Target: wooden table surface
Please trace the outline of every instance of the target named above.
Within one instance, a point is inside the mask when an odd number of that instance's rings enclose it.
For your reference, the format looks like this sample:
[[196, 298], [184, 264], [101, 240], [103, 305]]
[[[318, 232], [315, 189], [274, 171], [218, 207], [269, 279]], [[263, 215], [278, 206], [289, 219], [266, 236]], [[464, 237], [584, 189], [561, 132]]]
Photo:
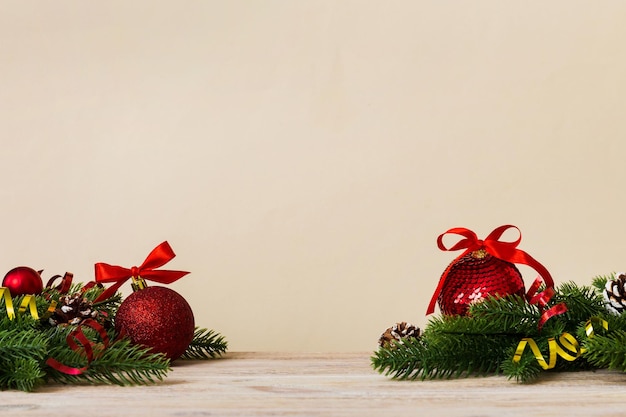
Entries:
[[626, 416], [626, 374], [604, 371], [548, 374], [538, 383], [522, 385], [498, 376], [452, 380], [418, 381], [393, 381], [370, 369], [369, 353], [334, 354], [229, 353], [220, 360], [178, 362], [163, 383], [140, 387], [47, 385], [32, 393], [13, 391], [0, 392], [0, 416], [109, 416], [295, 416], [425, 416], [469, 416], [473, 417], [496, 416]]

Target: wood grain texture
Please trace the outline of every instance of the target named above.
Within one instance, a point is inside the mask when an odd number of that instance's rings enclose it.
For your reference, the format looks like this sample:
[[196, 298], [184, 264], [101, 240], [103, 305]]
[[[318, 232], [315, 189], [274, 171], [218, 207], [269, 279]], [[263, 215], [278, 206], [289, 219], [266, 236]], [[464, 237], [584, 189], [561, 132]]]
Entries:
[[626, 402], [626, 375], [607, 371], [546, 374], [537, 384], [521, 385], [501, 377], [493, 377], [427, 381], [394, 381], [378, 374], [370, 368], [369, 353], [334, 354], [246, 353], [229, 353], [222, 359], [210, 361], [184, 361], [176, 364], [173, 371], [162, 384], [144, 387], [84, 386], [47, 385], [34, 393], [10, 391], [0, 392], [0, 415], [34, 416], [190, 416], [448, 416], [482, 417], [487, 416], [623, 416]]

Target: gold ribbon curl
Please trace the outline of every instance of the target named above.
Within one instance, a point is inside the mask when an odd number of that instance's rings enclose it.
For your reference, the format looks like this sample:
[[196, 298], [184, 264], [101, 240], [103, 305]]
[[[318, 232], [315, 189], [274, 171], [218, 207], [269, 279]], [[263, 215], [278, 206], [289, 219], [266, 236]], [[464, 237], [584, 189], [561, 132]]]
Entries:
[[[37, 320], [39, 319], [36, 303], [36, 299], [34, 295], [27, 295], [23, 297], [23, 298], [18, 308], [18, 313], [23, 314], [28, 308], [32, 317]], [[4, 299], [7, 315], [10, 320], [13, 320], [15, 317], [15, 310], [9, 289], [5, 287], [0, 287], [0, 299]]]
[[[527, 346], [529, 346], [540, 366], [545, 370], [551, 369], [555, 367], [559, 356], [568, 361], [573, 361], [580, 357], [586, 351], [580, 345], [574, 336], [569, 333], [565, 332], [557, 339], [553, 337], [548, 339], [548, 362], [544, 357], [536, 342], [531, 338], [523, 338], [519, 343], [517, 347], [513, 358], [513, 362], [519, 362]], [[599, 322], [602, 328], [608, 331], [608, 322], [602, 319], [596, 318], [592, 318], [586, 322], [585, 327], [586, 334], [589, 338], [593, 337], [595, 333], [593, 325], [594, 321]]]

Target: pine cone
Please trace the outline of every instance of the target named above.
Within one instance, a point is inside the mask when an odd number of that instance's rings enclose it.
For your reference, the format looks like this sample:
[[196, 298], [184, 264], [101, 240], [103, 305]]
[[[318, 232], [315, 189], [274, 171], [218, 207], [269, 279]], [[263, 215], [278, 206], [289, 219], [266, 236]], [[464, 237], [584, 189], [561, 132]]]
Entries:
[[72, 295], [65, 295], [60, 297], [57, 307], [49, 319], [49, 323], [54, 326], [63, 325], [77, 325], [83, 322], [83, 320], [91, 318], [94, 319], [98, 316], [98, 312], [93, 309], [93, 303], [87, 299], [82, 297], [81, 293], [77, 293]]
[[615, 280], [607, 281], [603, 295], [606, 302], [606, 308], [613, 313], [619, 315], [626, 309], [626, 273], [620, 272], [616, 276]]
[[411, 338], [420, 338], [420, 331], [419, 327], [409, 323], [405, 322], [401, 322], [395, 324], [389, 328], [380, 336], [379, 341], [379, 346], [387, 348], [394, 346], [393, 340], [402, 343], [404, 339]]

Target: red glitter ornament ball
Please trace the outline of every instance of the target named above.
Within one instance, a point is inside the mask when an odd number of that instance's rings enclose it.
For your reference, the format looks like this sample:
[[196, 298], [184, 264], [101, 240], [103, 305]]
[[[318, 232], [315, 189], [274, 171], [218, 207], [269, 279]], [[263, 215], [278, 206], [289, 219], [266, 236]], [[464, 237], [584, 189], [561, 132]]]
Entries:
[[478, 302], [488, 296], [505, 296], [515, 294], [523, 296], [525, 292], [523, 278], [515, 265], [492, 256], [484, 248], [470, 253], [453, 262], [447, 269], [448, 273], [444, 285], [438, 298], [438, 303], [443, 314], [452, 315], [466, 315], [470, 304]]
[[3, 279], [2, 286], [8, 288], [12, 296], [16, 296], [30, 294], [36, 295], [41, 293], [43, 290], [43, 282], [39, 272], [31, 268], [25, 266], [21, 266], [13, 269], [8, 272]]
[[193, 312], [186, 300], [178, 293], [168, 288], [156, 286], [151, 286], [134, 292], [123, 301], [118, 310], [115, 319], [115, 325], [117, 332], [123, 332], [133, 343], [150, 347], [152, 351], [162, 353], [172, 360], [176, 359], [184, 353], [193, 339], [195, 327]]

